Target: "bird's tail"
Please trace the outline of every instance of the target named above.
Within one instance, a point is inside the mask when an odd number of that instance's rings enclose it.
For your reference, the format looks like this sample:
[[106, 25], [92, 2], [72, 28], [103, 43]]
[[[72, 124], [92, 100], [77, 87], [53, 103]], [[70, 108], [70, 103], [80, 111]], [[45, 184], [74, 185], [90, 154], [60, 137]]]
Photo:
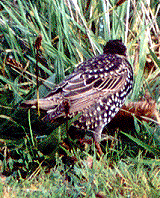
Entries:
[[20, 107], [29, 108], [36, 108], [38, 107], [43, 110], [48, 111], [49, 109], [53, 109], [57, 106], [57, 102], [55, 100], [41, 99], [38, 100], [36, 99], [32, 100], [28, 100], [22, 103], [21, 103]]

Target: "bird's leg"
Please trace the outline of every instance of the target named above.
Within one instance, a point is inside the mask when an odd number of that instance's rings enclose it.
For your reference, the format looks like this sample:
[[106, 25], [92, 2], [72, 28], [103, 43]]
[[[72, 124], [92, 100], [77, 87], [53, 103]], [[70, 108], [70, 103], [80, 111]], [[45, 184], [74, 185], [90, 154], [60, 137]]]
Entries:
[[100, 155], [101, 157], [103, 154], [100, 144], [98, 143], [100, 142], [95, 141], [95, 145], [98, 151], [98, 152]]
[[96, 148], [97, 148], [98, 152], [100, 155], [101, 157], [103, 153], [101, 147], [99, 143], [101, 140], [101, 135], [103, 128], [104, 127], [98, 126], [95, 130], [93, 134], [94, 139]]

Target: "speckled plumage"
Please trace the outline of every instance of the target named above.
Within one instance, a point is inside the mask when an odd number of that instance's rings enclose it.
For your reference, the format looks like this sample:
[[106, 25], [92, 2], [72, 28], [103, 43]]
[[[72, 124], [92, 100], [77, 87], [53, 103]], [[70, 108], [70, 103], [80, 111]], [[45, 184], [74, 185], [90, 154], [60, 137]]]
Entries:
[[[126, 53], [126, 48], [120, 40], [110, 40], [106, 45], [104, 49], [104, 54], [99, 55], [79, 64], [75, 71], [70, 75], [53, 91], [46, 97], [39, 100], [39, 105], [41, 109], [46, 110], [47, 114], [46, 118], [49, 120], [53, 120], [59, 117], [72, 117], [78, 113], [82, 113], [78, 120], [73, 123], [77, 128], [89, 130], [93, 132], [95, 141], [99, 142], [101, 138], [101, 134], [103, 129], [105, 125], [109, 123], [113, 117], [114, 117], [125, 101], [127, 95], [131, 92], [133, 84], [133, 72], [132, 68], [130, 64], [127, 60]], [[23, 106], [36, 107], [37, 100], [25, 101]]]

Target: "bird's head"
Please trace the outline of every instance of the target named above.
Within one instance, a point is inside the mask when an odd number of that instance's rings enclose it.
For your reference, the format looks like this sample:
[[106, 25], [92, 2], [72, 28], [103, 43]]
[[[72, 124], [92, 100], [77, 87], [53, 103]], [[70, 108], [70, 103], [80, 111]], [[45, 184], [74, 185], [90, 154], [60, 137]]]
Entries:
[[125, 55], [126, 57], [126, 50], [127, 50], [125, 46], [122, 42], [122, 40], [120, 40], [116, 39], [118, 40], [109, 40], [104, 47], [104, 53], [107, 54], [114, 54]]

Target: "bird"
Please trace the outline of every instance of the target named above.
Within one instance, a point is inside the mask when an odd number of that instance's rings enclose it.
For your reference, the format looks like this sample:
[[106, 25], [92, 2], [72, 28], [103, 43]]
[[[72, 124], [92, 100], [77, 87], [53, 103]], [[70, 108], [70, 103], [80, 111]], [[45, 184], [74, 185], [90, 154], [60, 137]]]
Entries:
[[104, 128], [112, 119], [118, 112], [124, 103], [127, 97], [131, 92], [133, 88], [133, 70], [131, 65], [127, 59], [127, 50], [126, 46], [122, 42], [122, 40], [117, 39], [115, 40], [109, 40], [104, 47], [102, 54], [93, 57], [79, 64], [75, 69], [72, 74], [67, 77], [52, 91], [45, 97], [38, 100], [28, 100], [22, 103], [22, 107], [36, 108], [39, 102], [39, 108], [46, 111], [45, 119], [53, 121], [60, 117], [69, 118], [73, 117], [80, 113], [79, 119], [73, 122], [73, 126], [79, 129], [90, 131], [93, 133], [93, 138], [96, 143], [99, 143], [101, 140], [102, 132]]

